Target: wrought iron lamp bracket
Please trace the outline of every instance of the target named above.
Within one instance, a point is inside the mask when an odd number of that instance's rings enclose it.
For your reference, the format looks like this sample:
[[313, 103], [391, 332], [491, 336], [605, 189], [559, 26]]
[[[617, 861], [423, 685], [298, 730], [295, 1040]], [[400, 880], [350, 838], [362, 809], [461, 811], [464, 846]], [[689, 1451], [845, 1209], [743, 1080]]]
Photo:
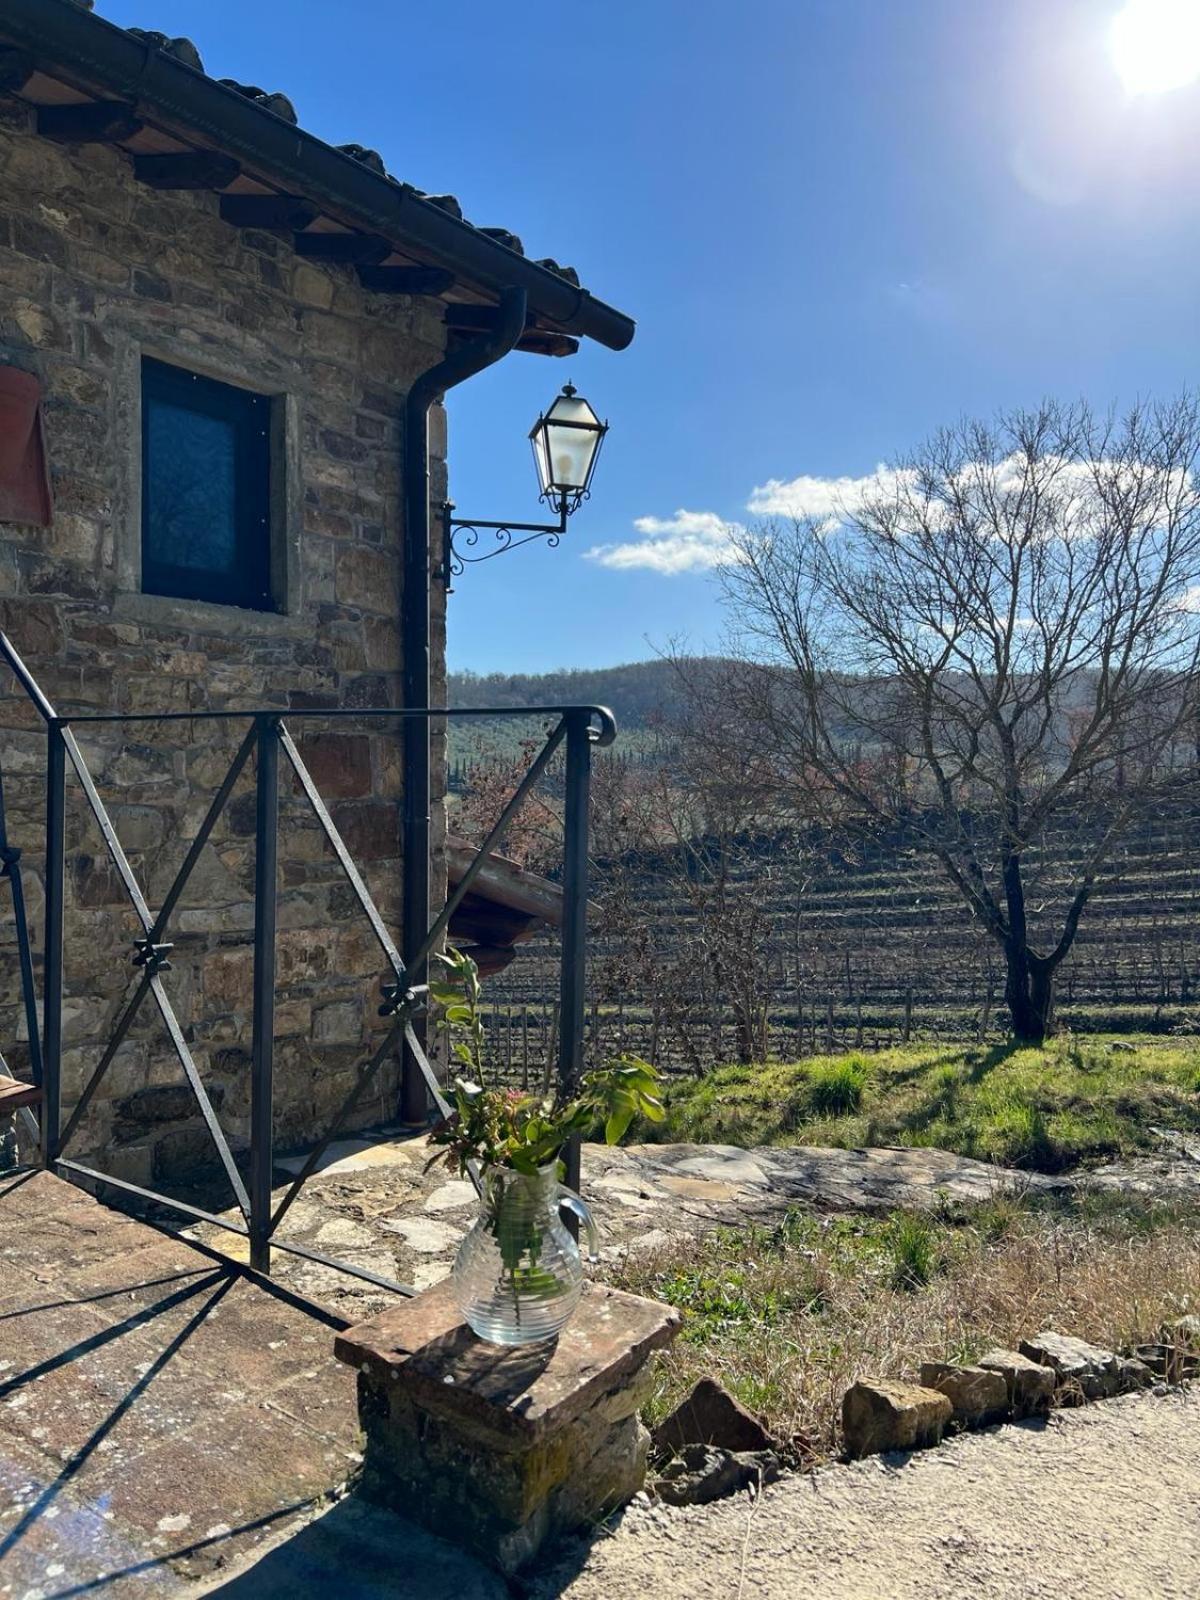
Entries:
[[[453, 518], [454, 502], [444, 502], [443, 509], [442, 577], [447, 593], [452, 592], [452, 579], [464, 573], [466, 565], [486, 561], [544, 537], [550, 548], [558, 547], [567, 525], [567, 519], [586, 495], [571, 499], [563, 494], [550, 503], [557, 504], [560, 519], [554, 524], [542, 524], [459, 519]], [[495, 543], [487, 542], [487, 548], [480, 548], [481, 535], [486, 531], [495, 535]]]

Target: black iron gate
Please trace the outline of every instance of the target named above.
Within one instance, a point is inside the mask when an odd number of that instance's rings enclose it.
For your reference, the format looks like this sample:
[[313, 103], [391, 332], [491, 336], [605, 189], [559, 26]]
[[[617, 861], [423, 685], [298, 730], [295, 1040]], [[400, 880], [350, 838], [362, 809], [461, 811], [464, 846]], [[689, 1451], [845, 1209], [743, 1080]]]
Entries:
[[[493, 849], [560, 749], [565, 749], [563, 916], [559, 982], [558, 1084], [573, 1087], [582, 1069], [591, 749], [612, 743], [616, 729], [609, 710], [587, 706], [452, 710], [354, 709], [282, 712], [270, 710], [59, 716], [6, 636], [0, 632], [0, 653], [39, 713], [46, 728], [45, 936], [40, 1027], [18, 849], [9, 842], [0, 769], [0, 868], [11, 889], [33, 1084], [40, 1090], [40, 1115], [24, 1110], [46, 1169], [102, 1184], [247, 1238], [251, 1270], [269, 1273], [271, 1248], [305, 1257], [398, 1293], [412, 1294], [410, 1287], [275, 1236], [293, 1201], [385, 1062], [406, 1042], [433, 1105], [443, 1114], [449, 1109], [413, 1021], [425, 1006], [428, 985], [408, 982], [407, 973], [420, 974]], [[542, 746], [418, 948], [403, 959], [293, 740], [287, 723], [312, 720], [381, 723], [409, 718], [511, 718], [518, 714], [555, 719]], [[390, 1022], [380, 1043], [358, 1067], [349, 1092], [330, 1125], [279, 1200], [273, 1198], [273, 1109], [277, 880], [281, 755], [294, 774], [379, 944], [383, 965], [380, 1012]], [[248, 1183], [244, 1181], [196, 1065], [162, 976], [170, 970], [172, 914], [237, 782], [253, 756], [256, 771], [253, 990]], [[75, 1161], [64, 1153], [147, 997], [154, 1001], [230, 1183], [241, 1220], [220, 1216]], [[246, 732], [157, 912], [151, 910], [72, 730], [78, 726], [217, 722], [245, 723]], [[142, 929], [129, 956], [137, 974], [94, 1068], [63, 1122], [62, 1088], [67, 766], [73, 770]], [[578, 1145], [568, 1153], [568, 1183], [578, 1186]]]

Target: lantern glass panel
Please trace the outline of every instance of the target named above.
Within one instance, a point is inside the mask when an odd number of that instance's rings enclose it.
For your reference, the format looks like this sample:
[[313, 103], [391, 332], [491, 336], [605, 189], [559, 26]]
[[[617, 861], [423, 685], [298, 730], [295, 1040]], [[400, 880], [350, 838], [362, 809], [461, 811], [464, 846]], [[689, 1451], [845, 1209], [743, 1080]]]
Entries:
[[552, 491], [544, 418], [533, 429], [531, 437], [539, 483], [540, 492], [543, 497], [548, 496]]
[[544, 441], [543, 450], [548, 457], [549, 487], [555, 490], [580, 491], [586, 489], [592, 464], [603, 431], [599, 420], [586, 401], [577, 396], [559, 395], [546, 415], [543, 431]]

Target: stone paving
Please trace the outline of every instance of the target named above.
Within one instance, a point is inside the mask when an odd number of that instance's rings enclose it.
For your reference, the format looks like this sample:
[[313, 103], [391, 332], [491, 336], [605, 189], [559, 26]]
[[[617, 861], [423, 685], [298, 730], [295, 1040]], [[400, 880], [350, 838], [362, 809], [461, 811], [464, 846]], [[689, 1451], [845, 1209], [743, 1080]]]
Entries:
[[[650, 1248], [718, 1227], [777, 1222], [790, 1207], [873, 1212], [979, 1201], [1002, 1191], [1052, 1193], [1072, 1187], [1077, 1180], [1010, 1171], [934, 1149], [841, 1150], [809, 1147], [744, 1149], [718, 1145], [665, 1144], [614, 1148], [586, 1144], [582, 1157], [584, 1195], [598, 1220], [605, 1254]], [[425, 1139], [384, 1132], [373, 1140], [366, 1137], [334, 1143], [286, 1217], [280, 1237], [421, 1289], [439, 1282], [449, 1270], [462, 1235], [475, 1219], [476, 1201], [471, 1184], [431, 1161]], [[281, 1281], [357, 1322], [392, 1303], [393, 1295], [300, 1258], [274, 1251], [271, 1271]], [[1172, 1158], [1165, 1162], [1105, 1170], [1104, 1185], [1161, 1190], [1177, 1167], [1180, 1181], [1200, 1176], [1200, 1164]], [[226, 1252], [241, 1242], [206, 1224], [188, 1231]], [[279, 1162], [281, 1172], [301, 1166], [300, 1158]]]
[[[1054, 1194], [1087, 1187], [1142, 1195], [1200, 1200], [1200, 1163], [1178, 1152], [1060, 1177], [1008, 1170], [932, 1148], [837, 1149], [809, 1147], [743, 1149], [720, 1145], [666, 1144], [614, 1148], [588, 1144], [582, 1152], [583, 1191], [600, 1227], [604, 1256], [654, 1247], [716, 1228], [776, 1223], [791, 1207], [875, 1213], [981, 1201], [1001, 1192]], [[459, 1242], [476, 1215], [475, 1191], [440, 1163], [429, 1166], [431, 1152], [424, 1138], [387, 1131], [334, 1143], [288, 1213], [280, 1237], [420, 1289], [438, 1283], [449, 1271]], [[275, 1250], [271, 1269], [277, 1280], [332, 1308], [354, 1323], [394, 1303], [394, 1295], [308, 1261]], [[226, 1252], [245, 1246], [236, 1237], [204, 1224], [189, 1232]], [[279, 1161], [280, 1176], [301, 1166], [298, 1159]]]
[[[259, 1600], [336, 1592], [351, 1600], [411, 1594], [424, 1600], [499, 1599], [498, 1579], [403, 1521], [341, 1494], [360, 1462], [353, 1374], [332, 1358], [334, 1325], [291, 1301], [290, 1286], [355, 1323], [395, 1302], [395, 1296], [298, 1257], [274, 1252], [275, 1286], [260, 1286], [198, 1248], [208, 1238], [228, 1254], [239, 1238], [204, 1224], [175, 1238], [99, 1204], [76, 1187], [38, 1172], [0, 1177], [0, 1600], [130, 1600], [211, 1592]], [[932, 1150], [849, 1151], [666, 1145], [584, 1149], [584, 1187], [610, 1253], [653, 1247], [685, 1233], [776, 1220], [792, 1205], [867, 1210], [978, 1200], [1003, 1188], [1052, 1192], [1081, 1181], [1009, 1173]], [[393, 1134], [335, 1144], [288, 1214], [283, 1236], [420, 1288], [442, 1280], [476, 1208], [471, 1186], [430, 1161], [426, 1142]], [[1179, 1155], [1100, 1169], [1085, 1180], [1095, 1186], [1148, 1194], [1200, 1194], [1200, 1164]]]
[[[29, 1172], [0, 1178], [0, 1595], [6, 1600], [56, 1600], [85, 1595], [118, 1600], [191, 1594], [202, 1579], [224, 1588], [249, 1560], [303, 1525], [340, 1490], [361, 1462], [354, 1375], [332, 1357], [334, 1327], [184, 1242], [106, 1208], [79, 1189], [46, 1174]], [[474, 1565], [392, 1517], [372, 1536], [404, 1564], [420, 1550], [438, 1580], [419, 1592], [428, 1597], [478, 1593]], [[329, 1527], [355, 1518], [347, 1511]]]

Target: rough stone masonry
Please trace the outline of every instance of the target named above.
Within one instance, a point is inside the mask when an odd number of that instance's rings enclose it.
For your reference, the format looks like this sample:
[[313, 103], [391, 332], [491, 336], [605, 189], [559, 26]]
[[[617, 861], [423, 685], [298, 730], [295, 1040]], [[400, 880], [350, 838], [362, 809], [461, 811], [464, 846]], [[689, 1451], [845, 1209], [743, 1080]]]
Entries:
[[338, 1335], [334, 1354], [358, 1371], [359, 1414], [365, 1436], [362, 1491], [513, 1574], [563, 1535], [591, 1526], [632, 1498], [643, 1485], [649, 1439], [638, 1415], [652, 1385], [649, 1356], [675, 1339], [682, 1321], [677, 1309], [589, 1282], [577, 1310], [558, 1339], [510, 1349], [484, 1342], [467, 1328], [446, 1281]]
[[[0, 524], [0, 621], [60, 712], [155, 712], [262, 706], [288, 711], [398, 704], [402, 646], [398, 630], [401, 514], [399, 417], [407, 387], [444, 352], [444, 329], [433, 302], [364, 292], [350, 270], [297, 259], [285, 236], [228, 227], [213, 193], [159, 192], [136, 183], [127, 155], [104, 145], [62, 145], [37, 136], [29, 109], [0, 95], [0, 360], [40, 379], [55, 510], [51, 527]], [[140, 593], [140, 365], [143, 354], [271, 396], [276, 430], [276, 559], [287, 583], [280, 615]], [[329, 1119], [376, 1029], [380, 956], [304, 800], [285, 781], [281, 809], [275, 1136], [285, 1144], [317, 1133]], [[253, 841], [252, 774], [245, 774], [177, 912], [169, 987], [225, 1127], [235, 1141], [248, 1133]], [[103, 732], [77, 732], [150, 905], [157, 906], [244, 730], [240, 725], [150, 723]], [[90, 1072], [130, 979], [135, 920], [76, 787], [69, 782], [64, 1104], [69, 1107]], [[211, 1148], [151, 1007], [113, 1063], [71, 1154], [103, 1154], [106, 1171], [142, 1183], [206, 1158]], [[385, 916], [395, 923], [401, 890], [398, 730], [333, 732], [297, 721], [292, 729]], [[23, 848], [35, 941], [41, 939], [44, 734], [5, 669], [0, 684], [0, 742], [13, 841]], [[0, 1032], [6, 1047], [19, 1033], [16, 961], [5, 961], [0, 978]], [[384, 1071], [359, 1120], [374, 1121], [394, 1102], [395, 1074]], [[434, 408], [435, 496], [444, 492], [444, 419]], [[434, 616], [434, 682], [443, 662], [443, 617]]]

